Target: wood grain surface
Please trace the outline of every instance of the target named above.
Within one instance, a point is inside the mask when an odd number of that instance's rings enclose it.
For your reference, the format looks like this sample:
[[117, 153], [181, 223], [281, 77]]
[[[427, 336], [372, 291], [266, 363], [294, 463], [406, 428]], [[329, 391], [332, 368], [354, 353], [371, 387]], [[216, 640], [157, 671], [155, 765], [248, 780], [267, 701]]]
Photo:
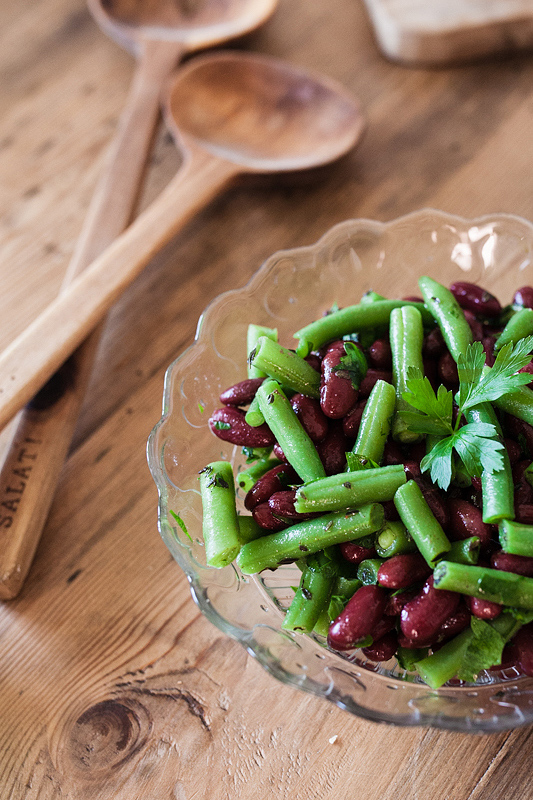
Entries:
[[530, 0], [433, 0], [429, 3], [425, 0], [365, 0], [380, 48], [390, 58], [408, 64], [440, 65], [478, 59], [483, 56], [514, 52], [533, 47], [533, 9]]
[[[199, 312], [217, 293], [243, 284], [273, 250], [312, 243], [332, 225], [346, 218], [361, 216], [387, 220], [425, 205], [468, 216], [501, 211], [533, 217], [533, 57], [526, 55], [440, 70], [405, 69], [386, 62], [377, 50], [362, 1], [349, 0], [282, 0], [276, 16], [244, 45], [332, 75], [360, 97], [369, 122], [363, 143], [339, 165], [313, 180], [236, 188], [215, 201], [152, 261], [111, 312], [69, 458], [28, 580], [19, 598], [0, 606], [0, 797], [4, 800], [191, 800], [209, 797], [342, 800], [415, 800], [433, 796], [446, 800], [525, 800], [531, 796], [529, 759], [531, 728], [496, 735], [470, 736], [425, 729], [400, 729], [369, 723], [278, 683], [197, 613], [185, 580], [158, 537], [156, 523], [157, 496], [145, 462], [145, 439], [160, 414], [164, 368], [192, 341]], [[0, 347], [6, 346], [58, 292], [130, 80], [133, 61], [95, 27], [81, 0], [24, 0], [0, 4], [0, 106]], [[157, 196], [181, 162], [170, 137], [161, 129], [155, 146], [142, 204]], [[32, 464], [30, 446], [23, 463]]]

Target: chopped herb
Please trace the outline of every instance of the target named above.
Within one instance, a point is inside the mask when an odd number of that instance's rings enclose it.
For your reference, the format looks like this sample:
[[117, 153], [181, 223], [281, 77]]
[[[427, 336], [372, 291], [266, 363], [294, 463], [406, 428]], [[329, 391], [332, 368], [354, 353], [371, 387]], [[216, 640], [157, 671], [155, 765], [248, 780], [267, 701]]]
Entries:
[[205, 409], [205, 405], [201, 402], [198, 402], [198, 409], [200, 413], [204, 413]]
[[341, 357], [339, 364], [333, 369], [339, 376], [349, 379], [355, 389], [358, 389], [367, 371], [368, 367], [366, 359], [359, 347], [351, 341], [344, 341], [345, 355]]
[[471, 625], [473, 636], [464, 655], [463, 662], [458, 672], [458, 677], [462, 680], [474, 682], [480, 671], [501, 663], [503, 649], [506, 639], [488, 623], [473, 616], [471, 620]]
[[227, 430], [231, 429], [231, 424], [227, 422], [219, 421], [218, 420], [213, 423], [213, 427], [217, 430]]
[[182, 518], [175, 512], [173, 510], [169, 510], [170, 514], [191, 542], [193, 541]]
[[346, 452], [346, 458], [348, 471], [358, 471], [366, 469], [375, 468], [380, 467], [377, 463], [363, 455], [351, 452]]

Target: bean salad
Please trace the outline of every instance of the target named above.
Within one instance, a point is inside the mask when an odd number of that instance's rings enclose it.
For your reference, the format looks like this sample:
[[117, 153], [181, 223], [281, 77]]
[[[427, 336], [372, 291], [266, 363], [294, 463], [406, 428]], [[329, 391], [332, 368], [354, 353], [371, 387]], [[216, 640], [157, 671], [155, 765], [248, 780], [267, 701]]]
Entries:
[[[278, 342], [277, 330], [251, 324], [247, 330], [248, 377], [220, 394], [221, 407], [212, 413], [208, 425], [218, 438], [241, 448], [248, 464], [235, 477], [229, 461], [210, 462], [200, 473], [206, 564], [220, 569], [235, 560], [243, 574], [253, 574], [294, 561], [302, 575], [282, 625], [286, 630], [326, 637], [329, 648], [349, 655], [358, 648], [375, 664], [395, 658], [403, 671], [415, 673], [433, 689], [451, 680], [475, 682], [483, 670], [500, 671], [513, 668], [533, 677], [533, 287], [520, 288], [506, 307], [479, 285], [460, 281], [447, 288], [427, 276], [419, 280], [420, 296], [391, 301], [371, 290], [355, 305], [332, 309], [294, 334], [299, 343], [293, 350]], [[245, 493], [245, 514], [237, 513], [236, 487]]]

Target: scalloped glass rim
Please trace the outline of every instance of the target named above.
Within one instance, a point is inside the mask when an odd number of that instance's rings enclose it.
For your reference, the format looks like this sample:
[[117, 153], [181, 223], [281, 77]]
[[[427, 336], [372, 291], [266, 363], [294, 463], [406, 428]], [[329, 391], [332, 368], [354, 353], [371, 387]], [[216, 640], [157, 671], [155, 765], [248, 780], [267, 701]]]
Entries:
[[148, 463], [159, 492], [159, 529], [164, 542], [189, 580], [192, 596], [204, 615], [223, 632], [242, 644], [267, 671], [282, 682], [324, 698], [364, 719], [401, 725], [423, 725], [458, 731], [495, 732], [533, 723], [533, 680], [512, 671], [482, 674], [475, 685], [447, 686], [435, 692], [401, 671], [394, 662], [377, 666], [357, 653], [350, 658], [328, 651], [323, 641], [281, 630], [282, 608], [287, 603], [294, 580], [289, 568], [247, 579], [234, 565], [218, 571], [205, 566], [201, 536], [201, 509], [196, 472], [209, 461], [225, 457], [238, 469], [242, 460], [240, 449], [220, 442], [208, 430], [206, 414], [218, 405], [219, 391], [246, 376], [244, 341], [249, 321], [279, 328], [281, 342], [290, 342], [292, 333], [336, 302], [344, 306], [357, 301], [364, 291], [371, 289], [392, 297], [417, 293], [416, 277], [427, 273], [447, 284], [461, 277], [488, 287], [503, 301], [509, 302], [515, 289], [532, 281], [533, 224], [514, 215], [496, 214], [469, 220], [426, 208], [386, 223], [363, 219], [345, 221], [333, 227], [314, 245], [274, 253], [243, 288], [221, 294], [208, 306], [200, 318], [194, 344], [169, 366], [165, 379], [162, 416], [148, 439]]

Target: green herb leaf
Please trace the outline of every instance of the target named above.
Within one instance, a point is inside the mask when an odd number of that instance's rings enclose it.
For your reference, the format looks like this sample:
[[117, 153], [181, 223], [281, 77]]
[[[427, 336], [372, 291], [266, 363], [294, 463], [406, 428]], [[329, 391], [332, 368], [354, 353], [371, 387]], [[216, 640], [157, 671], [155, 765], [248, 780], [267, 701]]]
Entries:
[[182, 518], [175, 512], [173, 510], [169, 510], [170, 514], [191, 542], [193, 541]]
[[524, 608], [506, 607], [505, 610], [506, 612], [510, 613], [513, 618], [525, 625], [533, 621], [533, 610]]
[[368, 367], [366, 359], [363, 353], [357, 345], [350, 341], [344, 341], [345, 355], [341, 357], [339, 364], [333, 368], [336, 373], [342, 377], [350, 379], [353, 387], [358, 389], [367, 371]]
[[231, 424], [227, 422], [217, 420], [213, 423], [213, 427], [217, 430], [226, 430], [231, 429]]
[[460, 382], [459, 399], [459, 405], [462, 412], [480, 403], [493, 401], [504, 395], [518, 391], [521, 387], [530, 382], [531, 376], [527, 373], [519, 373], [520, 369], [524, 367], [531, 359], [531, 352], [533, 348], [533, 337], [529, 336], [522, 339], [514, 346], [510, 343], [502, 347], [497, 356], [493, 368], [485, 368], [485, 356], [482, 344], [478, 342], [469, 345], [465, 354], [460, 354], [457, 364]]
[[380, 467], [377, 463], [365, 456], [351, 452], [346, 452], [347, 471], [358, 471]]
[[445, 490], [449, 487], [451, 481], [452, 475], [453, 436], [449, 436], [436, 443], [428, 454], [421, 460], [420, 467], [422, 472], [430, 471], [431, 480], [441, 488]]
[[503, 468], [503, 457], [501, 453], [505, 446], [498, 440], [496, 430], [493, 425], [484, 423], [470, 423], [461, 427], [458, 431], [436, 443], [431, 450], [422, 460], [420, 465], [422, 472], [430, 470], [431, 480], [443, 489], [447, 491], [452, 477], [452, 454], [455, 449], [470, 475], [479, 474], [483, 469], [491, 473], [499, 471]]
[[473, 635], [464, 656], [462, 665], [458, 672], [458, 677], [462, 680], [474, 682], [481, 670], [489, 668], [500, 663], [505, 640], [490, 624], [476, 617], [472, 617], [471, 624]]
[[438, 434], [448, 434], [453, 432], [452, 423], [453, 393], [441, 385], [436, 394], [428, 378], [422, 376], [420, 370], [409, 367], [406, 384], [407, 391], [402, 393], [402, 397], [409, 405], [423, 413], [418, 414], [407, 412], [407, 420], [410, 429], [417, 433]]

